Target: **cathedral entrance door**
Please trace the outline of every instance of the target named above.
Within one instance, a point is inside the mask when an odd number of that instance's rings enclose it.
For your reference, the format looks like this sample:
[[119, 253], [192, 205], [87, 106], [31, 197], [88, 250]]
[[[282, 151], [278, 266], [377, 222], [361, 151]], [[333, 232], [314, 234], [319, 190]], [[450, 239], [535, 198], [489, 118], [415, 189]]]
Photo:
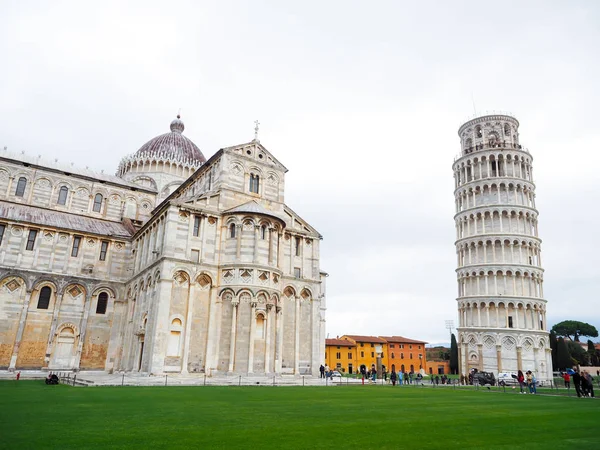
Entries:
[[74, 353], [75, 345], [75, 333], [73, 329], [74, 328], [66, 327], [59, 332], [53, 356], [51, 368], [54, 369], [71, 369], [72, 360]]

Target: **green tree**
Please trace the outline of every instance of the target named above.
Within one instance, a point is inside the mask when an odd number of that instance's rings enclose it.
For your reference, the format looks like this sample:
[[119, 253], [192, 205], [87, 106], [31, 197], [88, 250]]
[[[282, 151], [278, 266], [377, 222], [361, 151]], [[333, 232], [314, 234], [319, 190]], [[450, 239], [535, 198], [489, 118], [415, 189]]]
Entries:
[[584, 365], [588, 365], [589, 361], [589, 357], [588, 353], [584, 347], [583, 348], [579, 342], [565, 341], [567, 345], [570, 356], [574, 364]]
[[451, 335], [450, 364], [450, 370], [452, 374], [457, 374], [459, 370], [458, 353], [458, 348], [456, 338], [453, 332]]
[[565, 370], [573, 365], [567, 344], [562, 336], [557, 341], [557, 359], [555, 368], [559, 370]]
[[557, 337], [556, 333], [553, 331], [551, 331], [549, 336], [550, 342], [552, 362], [553, 368], [557, 368], [558, 367], [557, 360], [557, 350], [558, 346]]
[[552, 331], [553, 331], [559, 336], [567, 337], [571, 338], [574, 342], [579, 342], [579, 337], [582, 336], [594, 337], [598, 337], [598, 331], [594, 326], [587, 323], [577, 321], [567, 320], [556, 324], [552, 327]]
[[596, 351], [595, 344], [590, 340], [587, 341], [588, 350], [587, 350], [590, 363], [590, 365], [594, 366], [598, 366], [600, 361], [599, 362], [598, 354], [597, 349]]

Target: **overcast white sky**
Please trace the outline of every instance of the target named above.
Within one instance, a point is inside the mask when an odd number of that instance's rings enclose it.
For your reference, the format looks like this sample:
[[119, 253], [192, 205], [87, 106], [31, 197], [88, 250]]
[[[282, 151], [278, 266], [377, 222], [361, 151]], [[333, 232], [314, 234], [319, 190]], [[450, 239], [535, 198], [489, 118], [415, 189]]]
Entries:
[[600, 253], [600, 175], [600, 3], [595, 1], [415, 2], [302, 1], [136, 2], [0, 1], [0, 146], [113, 173], [121, 157], [135, 151], [150, 138], [165, 132], [180, 107], [188, 135], [209, 158], [219, 148], [252, 140], [254, 119], [261, 120], [260, 141], [287, 166], [286, 202], [323, 234], [321, 265], [329, 273], [327, 327], [330, 337], [343, 334], [403, 335], [432, 342], [449, 341], [444, 320], [456, 319], [456, 267], [452, 162], [459, 149], [458, 126], [474, 114], [473, 98], [478, 115], [492, 110], [512, 112], [521, 123], [520, 140], [533, 154], [545, 273], [545, 290], [550, 324], [566, 319], [584, 320], [599, 327]]

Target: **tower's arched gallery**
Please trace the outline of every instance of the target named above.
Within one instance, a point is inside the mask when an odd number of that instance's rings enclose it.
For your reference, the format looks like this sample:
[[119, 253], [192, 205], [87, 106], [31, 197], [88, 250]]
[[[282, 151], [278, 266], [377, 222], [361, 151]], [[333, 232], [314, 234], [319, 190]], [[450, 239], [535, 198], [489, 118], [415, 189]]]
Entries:
[[532, 173], [532, 155], [519, 144], [518, 120], [506, 115], [490, 115], [472, 119], [460, 127], [461, 153], [454, 163], [456, 213], [455, 218], [456, 232], [459, 326], [458, 330], [460, 371], [465, 375], [470, 368], [498, 373], [504, 371], [533, 370], [539, 379], [549, 379], [552, 375], [551, 351], [546, 321], [546, 302], [543, 295], [543, 272], [541, 260], [541, 241], [538, 235], [538, 213], [535, 203], [535, 186]]
[[149, 141], [135, 153], [121, 160], [116, 177], [0, 150], [0, 369], [97, 370], [121, 370], [151, 374], [170, 373], [317, 374], [325, 352], [325, 275], [319, 267], [320, 234], [284, 203], [285, 167], [257, 140], [219, 150], [207, 161], [196, 145], [182, 134], [185, 128], [179, 117], [171, 123], [171, 131]]

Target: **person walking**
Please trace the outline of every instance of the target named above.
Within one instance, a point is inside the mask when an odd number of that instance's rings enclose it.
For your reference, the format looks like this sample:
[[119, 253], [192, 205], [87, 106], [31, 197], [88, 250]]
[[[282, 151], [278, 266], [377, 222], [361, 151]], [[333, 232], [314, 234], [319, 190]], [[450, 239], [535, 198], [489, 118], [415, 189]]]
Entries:
[[21, 373], [19, 370], [16, 375], [16, 381], [19, 381], [21, 374]]
[[392, 371], [390, 375], [390, 379], [393, 386], [395, 386], [396, 385], [397, 375], [394, 368], [392, 368]]
[[402, 371], [401, 370], [398, 374], [398, 380], [399, 386], [402, 386], [403, 382], [403, 378], [404, 376]]
[[319, 371], [320, 369], [320, 378], [325, 378], [325, 369], [324, 365], [321, 364]]
[[572, 376], [573, 383], [578, 397], [582, 397], [581, 382], [581, 376], [579, 372], [579, 369], [576, 369]]
[[521, 394], [526, 393], [525, 388], [524, 390], [525, 384], [525, 378], [523, 372], [520, 370], [518, 370], [517, 379], [519, 383], [520, 388], [520, 392]]
[[371, 371], [372, 377], [372, 382], [375, 383], [376, 383], [377, 375], [377, 370], [373, 364]]
[[589, 396], [593, 398], [595, 396], [594, 393], [593, 382], [594, 380], [590, 373], [586, 371], [586, 378], [588, 385], [589, 392]]

